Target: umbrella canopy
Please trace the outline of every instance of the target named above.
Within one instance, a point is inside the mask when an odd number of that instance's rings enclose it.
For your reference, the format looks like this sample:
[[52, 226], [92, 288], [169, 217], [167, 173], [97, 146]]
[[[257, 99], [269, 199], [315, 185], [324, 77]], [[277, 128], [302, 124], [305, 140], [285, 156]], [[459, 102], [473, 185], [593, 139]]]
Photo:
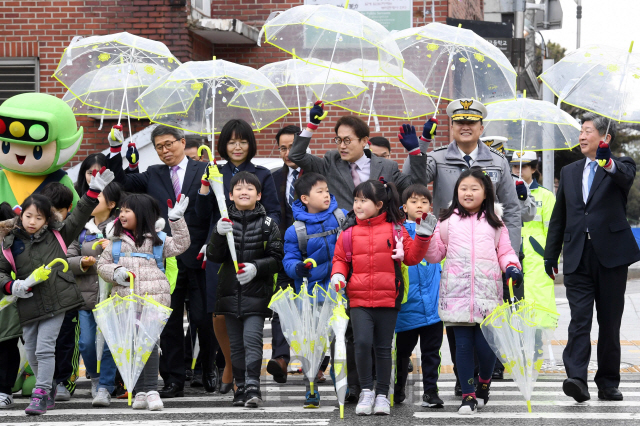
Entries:
[[617, 121], [626, 122], [640, 123], [640, 55], [632, 53], [633, 42], [628, 50], [600, 45], [593, 45], [573, 51], [538, 77], [553, 91], [553, 93], [564, 103], [593, 112]]
[[329, 321], [335, 336], [335, 344], [333, 366], [335, 375], [334, 382], [338, 400], [340, 407], [340, 417], [344, 419], [344, 406], [346, 394], [348, 388], [347, 373], [347, 358], [345, 334], [348, 326], [349, 318], [346, 314], [344, 304], [340, 303], [333, 309], [333, 315]]
[[389, 31], [380, 24], [368, 18], [356, 11], [331, 5], [304, 5], [291, 8], [269, 20], [264, 24], [265, 42], [275, 46], [308, 63], [320, 66], [326, 66], [343, 72], [352, 73], [361, 78], [365, 76], [364, 68], [356, 73], [345, 67], [345, 63], [351, 60], [374, 60], [379, 62], [381, 74], [372, 76], [383, 77], [392, 72], [401, 77], [404, 61], [396, 43], [389, 35]]
[[252, 68], [222, 60], [209, 61], [199, 61], [187, 62], [148, 88], [136, 101], [140, 105], [151, 121], [185, 130], [192, 133], [203, 134], [219, 133], [226, 122], [231, 119], [242, 119], [248, 122], [254, 130], [261, 130], [290, 112], [272, 82], [260, 72]]
[[412, 71], [429, 91], [429, 95], [451, 101], [462, 98], [473, 98], [485, 104], [516, 98], [516, 73], [506, 56], [496, 47], [472, 31], [439, 23], [432, 23], [425, 26], [410, 28], [393, 34], [405, 60], [405, 69]]
[[[364, 77], [363, 82], [368, 86], [368, 91], [355, 98], [334, 102], [328, 102], [355, 113], [377, 117], [385, 117], [409, 120], [434, 113], [437, 109], [426, 89], [412, 71], [405, 69], [402, 77], [393, 77], [389, 75], [381, 77]], [[366, 74], [380, 74], [378, 61], [365, 60], [367, 61], [354, 60], [347, 63], [345, 67], [354, 71], [362, 67]]]
[[550, 102], [524, 98], [492, 104], [487, 107], [488, 114], [485, 123], [484, 136], [502, 136], [507, 138], [505, 149], [516, 151], [532, 150], [536, 151], [570, 149], [576, 146], [579, 142], [580, 125], [573, 117]]

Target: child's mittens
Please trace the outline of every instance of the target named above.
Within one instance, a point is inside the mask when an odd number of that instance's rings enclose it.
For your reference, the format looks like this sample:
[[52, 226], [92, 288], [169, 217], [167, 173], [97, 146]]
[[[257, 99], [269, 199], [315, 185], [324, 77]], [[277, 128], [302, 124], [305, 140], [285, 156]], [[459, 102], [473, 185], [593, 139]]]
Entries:
[[391, 257], [392, 259], [401, 263], [404, 259], [403, 237], [395, 237], [396, 244], [396, 248], [394, 250], [393, 248], [393, 253]]
[[110, 146], [110, 151], [114, 153], [120, 153], [122, 145], [124, 141], [123, 133], [123, 129], [122, 125], [114, 125], [111, 130], [108, 137], [108, 142]]
[[202, 269], [206, 269], [207, 256], [206, 254], [207, 244], [204, 244], [200, 250], [198, 255], [197, 256], [197, 260], [198, 260], [202, 261], [202, 265], [201, 267]]
[[345, 276], [339, 273], [337, 273], [331, 276], [331, 284], [334, 288], [337, 293], [340, 293], [346, 286], [346, 281]]
[[[119, 285], [125, 286], [129, 286], [130, 284], [129, 280], [130, 282], [129, 272], [126, 268], [122, 267], [118, 267], [114, 272], [114, 273], [113, 277], [115, 282]], [[135, 279], [135, 273], [131, 272], [131, 273]]]
[[237, 278], [240, 284], [244, 285], [248, 283], [255, 278], [256, 274], [257, 274], [257, 270], [256, 266], [252, 263], [242, 263], [237, 266], [240, 268], [237, 274]]
[[177, 201], [174, 208], [170, 199], [167, 200], [168, 210], [168, 216], [169, 220], [174, 221], [178, 220], [183, 217], [188, 206], [189, 201], [188, 197], [182, 194], [178, 194]]
[[218, 222], [216, 226], [216, 232], [221, 235], [225, 235], [225, 234], [233, 232], [233, 223], [230, 219], [226, 218], [221, 218]]
[[99, 195], [109, 183], [111, 183], [115, 177], [113, 172], [105, 167], [101, 167], [100, 171], [94, 170], [92, 177], [89, 183], [89, 189], [86, 195], [92, 198], [97, 199]]
[[24, 280], [14, 280], [11, 284], [11, 294], [19, 298], [29, 298], [33, 296], [32, 290], [29, 284]]
[[511, 279], [514, 287], [519, 288], [523, 281], [523, 273], [515, 264], [511, 264], [507, 266], [505, 274], [507, 281]]
[[421, 237], [428, 239], [430, 239], [433, 234], [437, 223], [437, 218], [433, 214], [429, 213], [424, 213], [421, 218], [416, 218], [416, 234]]
[[295, 270], [296, 274], [300, 277], [307, 278], [311, 276], [311, 269], [313, 268], [313, 264], [310, 262], [298, 262], [300, 263], [296, 264]]
[[129, 169], [133, 171], [134, 170], [138, 167], [138, 164], [140, 156], [135, 143], [131, 142], [128, 144], [128, 148], [125, 155], [129, 163]]

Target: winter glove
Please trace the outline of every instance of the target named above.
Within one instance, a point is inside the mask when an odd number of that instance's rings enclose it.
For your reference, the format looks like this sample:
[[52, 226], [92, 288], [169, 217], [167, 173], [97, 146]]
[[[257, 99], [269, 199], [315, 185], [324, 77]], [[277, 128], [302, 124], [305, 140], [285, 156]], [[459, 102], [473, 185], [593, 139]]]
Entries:
[[609, 145], [603, 141], [601, 141], [597, 150], [596, 155], [596, 160], [600, 166], [600, 167], [609, 168], [611, 167], [611, 150]]
[[402, 263], [404, 259], [403, 237], [395, 237], [396, 244], [396, 248], [394, 250], [393, 248], [393, 253], [391, 257], [392, 259]]
[[548, 276], [553, 280], [555, 280], [555, 275], [558, 274], [558, 264], [557, 260], [549, 259], [544, 259], [545, 271]]
[[108, 141], [110, 146], [110, 151], [115, 154], [120, 153], [124, 139], [122, 130], [123, 130], [122, 125], [114, 125], [111, 130], [108, 137]]
[[19, 298], [29, 298], [33, 296], [32, 289], [25, 280], [14, 280], [11, 284], [11, 294]]
[[512, 264], [507, 267], [505, 274], [507, 281], [511, 279], [513, 284], [514, 288], [519, 288], [523, 281], [523, 274], [521, 270], [515, 265]]
[[206, 253], [207, 244], [204, 244], [200, 250], [198, 255], [197, 256], [197, 260], [198, 260], [202, 261], [202, 265], [201, 267], [202, 269], [206, 269], [207, 256]]
[[326, 118], [328, 114], [328, 110], [326, 113], [323, 108], [324, 104], [322, 101], [318, 100], [311, 109], [309, 115], [309, 122], [307, 127], [313, 130], [317, 129], [322, 120]]
[[102, 191], [114, 178], [114, 173], [110, 170], [106, 169], [106, 167], [102, 167], [102, 168], [98, 173], [95, 169], [93, 172], [93, 175], [89, 183], [89, 189], [87, 192], [87, 196], [96, 199]]
[[205, 172], [202, 176], [201, 181], [202, 185], [206, 186], [210, 186], [212, 178], [213, 170], [215, 166], [211, 164], [210, 164], [206, 167]]
[[437, 222], [437, 218], [433, 214], [429, 213], [423, 213], [422, 218], [416, 218], [416, 234], [424, 238], [429, 238], [433, 235]]
[[337, 273], [331, 276], [331, 286], [335, 289], [336, 293], [340, 293], [346, 286], [346, 281], [345, 276], [339, 273]]
[[524, 181], [520, 180], [516, 181], [516, 189], [517, 195], [519, 200], [524, 201], [528, 198], [527, 189], [526, 184], [525, 186]]
[[255, 264], [251, 263], [242, 263], [238, 265], [239, 270], [237, 273], [237, 278], [240, 284], [244, 285], [248, 283], [256, 277], [257, 271]]
[[229, 233], [233, 232], [233, 223], [230, 219], [226, 218], [221, 218], [218, 222], [216, 226], [216, 232], [221, 235], [225, 235]]
[[311, 269], [313, 268], [313, 264], [310, 262], [298, 262], [300, 263], [296, 264], [295, 270], [296, 274], [300, 277], [307, 278], [311, 276]]
[[138, 164], [140, 157], [139, 158], [139, 153], [136, 147], [135, 143], [131, 142], [128, 144], [128, 148], [125, 156], [129, 163], [129, 168], [130, 170], [134, 170], [138, 168]]
[[399, 140], [406, 150], [408, 151], [409, 155], [416, 155], [420, 154], [419, 142], [416, 133], [415, 127], [408, 124], [403, 124], [400, 129], [400, 133], [398, 135]]
[[172, 221], [176, 221], [183, 217], [188, 206], [189, 201], [189, 197], [182, 195], [184, 194], [179, 194], [177, 200], [175, 207], [173, 207], [173, 204], [170, 199], [167, 200], [168, 210], [168, 219]]
[[[126, 269], [127, 268], [122, 267], [118, 267], [114, 272], [113, 278], [115, 282], [119, 285], [125, 286], [129, 286], [130, 284], [130, 278], [128, 273], [131, 272]], [[135, 274], [131, 273], [134, 277], [135, 279]]]
[[424, 123], [422, 135], [420, 139], [425, 142], [429, 143], [435, 134], [436, 136], [436, 131], [438, 123], [437, 119], [434, 116]]

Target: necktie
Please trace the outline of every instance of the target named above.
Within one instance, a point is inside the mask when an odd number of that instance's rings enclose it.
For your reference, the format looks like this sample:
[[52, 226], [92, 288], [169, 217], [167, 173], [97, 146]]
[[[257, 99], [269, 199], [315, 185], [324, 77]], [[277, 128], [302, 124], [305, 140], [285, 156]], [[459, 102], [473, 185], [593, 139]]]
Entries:
[[232, 176], [233, 176], [241, 171], [239, 169], [237, 166], [234, 166], [234, 168], [232, 172]]
[[290, 190], [288, 196], [288, 202], [291, 207], [294, 202], [294, 184], [296, 180], [299, 173], [296, 169], [292, 173], [293, 178], [291, 183]]
[[361, 182], [360, 178], [357, 172], [357, 169], [358, 167], [356, 163], [350, 163], [350, 169], [352, 178], [355, 186], [357, 187]]
[[172, 184], [176, 200], [179, 195], [181, 190], [181, 188], [179, 178], [177, 172], [178, 171], [180, 167], [177, 165], [171, 167], [171, 176]]
[[470, 168], [470, 161], [473, 159], [469, 156], [471, 155], [464, 155], [464, 157], [463, 158]]
[[596, 161], [592, 161], [589, 165], [590, 168], [590, 172], [588, 176], [588, 193], [590, 193], [591, 187], [594, 179], [597, 163]]

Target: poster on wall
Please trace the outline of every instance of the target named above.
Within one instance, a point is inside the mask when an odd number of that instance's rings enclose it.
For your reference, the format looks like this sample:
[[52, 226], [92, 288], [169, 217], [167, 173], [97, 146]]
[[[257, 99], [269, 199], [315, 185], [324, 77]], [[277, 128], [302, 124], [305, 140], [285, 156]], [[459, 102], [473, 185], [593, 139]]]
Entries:
[[[384, 26], [388, 31], [397, 30], [401, 30], [412, 27], [413, 0], [349, 0], [348, 8], [359, 12]], [[319, 5], [328, 4], [343, 8], [345, 4], [345, 0], [304, 0], [304, 5]]]

